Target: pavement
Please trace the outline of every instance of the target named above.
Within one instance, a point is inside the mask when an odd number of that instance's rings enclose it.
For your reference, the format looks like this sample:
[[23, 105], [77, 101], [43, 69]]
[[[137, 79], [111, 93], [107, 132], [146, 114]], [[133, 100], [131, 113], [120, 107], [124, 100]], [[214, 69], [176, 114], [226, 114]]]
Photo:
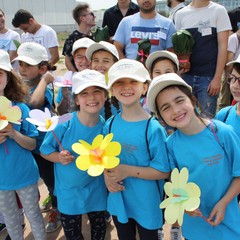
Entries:
[[[112, 220], [107, 226], [107, 231], [106, 235], [105, 240], [118, 240], [117, 235], [116, 229], [114, 226]], [[59, 228], [59, 229], [52, 233], [47, 233], [47, 240], [65, 240], [64, 233], [62, 227]], [[83, 228], [82, 226], [83, 231], [83, 235], [85, 240], [91, 240], [90, 233], [90, 225], [88, 219], [86, 215], [84, 215], [83, 218]], [[47, 189], [43, 182], [40, 179], [39, 184], [39, 189], [41, 197], [40, 202], [41, 202], [47, 197], [48, 193]], [[26, 218], [26, 228], [24, 232], [24, 239], [27, 240], [34, 240], [28, 220]], [[165, 235], [164, 240], [170, 240], [169, 232], [171, 227], [167, 224], [164, 225], [164, 229]], [[5, 239], [7, 235], [7, 231], [5, 229], [0, 235], [0, 240], [5, 240]], [[49, 212], [45, 213], [43, 213], [43, 216], [46, 223], [48, 218]]]

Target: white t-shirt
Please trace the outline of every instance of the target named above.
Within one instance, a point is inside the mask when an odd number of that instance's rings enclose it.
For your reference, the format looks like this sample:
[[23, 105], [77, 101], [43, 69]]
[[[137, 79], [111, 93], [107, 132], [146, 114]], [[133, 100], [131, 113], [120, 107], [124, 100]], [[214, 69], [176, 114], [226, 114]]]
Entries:
[[17, 46], [14, 42], [14, 40], [15, 40], [20, 43], [21, 43], [21, 39], [19, 34], [16, 32], [10, 29], [8, 29], [8, 31], [6, 33], [2, 34], [0, 34], [0, 49], [1, 49], [9, 53], [9, 51], [15, 51], [17, 50]]
[[228, 50], [229, 52], [233, 52], [234, 53], [234, 57], [233, 60], [236, 60], [240, 53], [240, 40], [238, 38], [237, 33], [232, 34], [229, 38], [228, 43]]
[[48, 53], [48, 57], [50, 60], [51, 56], [49, 49], [50, 48], [54, 47], [59, 46], [56, 32], [50, 27], [46, 25], [41, 25], [41, 27], [35, 34], [27, 33], [29, 32], [23, 33], [21, 36], [23, 44], [25, 42], [35, 42], [45, 47]]

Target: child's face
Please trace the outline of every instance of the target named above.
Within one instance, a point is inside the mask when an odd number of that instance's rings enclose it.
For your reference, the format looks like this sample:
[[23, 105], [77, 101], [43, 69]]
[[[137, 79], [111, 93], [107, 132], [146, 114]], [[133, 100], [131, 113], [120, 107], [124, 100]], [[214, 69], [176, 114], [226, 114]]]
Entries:
[[21, 61], [19, 61], [19, 72], [23, 80], [28, 80], [28, 81], [33, 79], [39, 76], [40, 73], [38, 65], [30, 65], [25, 62]]
[[92, 58], [92, 69], [97, 71], [103, 74], [105, 74], [114, 63], [113, 56], [111, 53], [104, 50], [100, 50], [93, 53]]
[[91, 64], [91, 62], [87, 59], [85, 55], [86, 51], [86, 48], [81, 48], [77, 50], [76, 50], [74, 54], [74, 62], [78, 71], [83, 71], [81, 70], [89, 69]]
[[153, 68], [152, 71], [151, 76], [152, 74], [152, 78], [154, 78], [160, 75], [167, 73], [175, 73], [175, 71], [174, 66], [172, 61], [168, 59], [164, 59], [166, 60], [161, 60], [156, 63]]
[[172, 87], [172, 88], [163, 89], [158, 95], [156, 99], [157, 108], [160, 114], [164, 120], [169, 126], [177, 128], [181, 130], [187, 129], [192, 121], [193, 118], [197, 118], [194, 111], [194, 107], [192, 103], [190, 98], [176, 87]]
[[5, 71], [1, 69], [0, 70], [0, 96], [4, 96], [4, 90], [7, 84], [7, 75], [6, 71]]
[[99, 114], [104, 105], [107, 98], [106, 92], [102, 89], [98, 87], [93, 86], [85, 89], [76, 96], [76, 104], [81, 107], [80, 108], [81, 112], [83, 112], [89, 114]]
[[240, 102], [240, 75], [234, 68], [231, 75], [232, 79], [230, 83], [230, 90], [232, 94], [235, 101]]
[[146, 94], [146, 92], [148, 88], [148, 84], [137, 81], [133, 79], [124, 78], [116, 81], [111, 88], [112, 96], [115, 96], [120, 103], [124, 106], [125, 105], [132, 105], [136, 103], [139, 103], [139, 101], [142, 95]]

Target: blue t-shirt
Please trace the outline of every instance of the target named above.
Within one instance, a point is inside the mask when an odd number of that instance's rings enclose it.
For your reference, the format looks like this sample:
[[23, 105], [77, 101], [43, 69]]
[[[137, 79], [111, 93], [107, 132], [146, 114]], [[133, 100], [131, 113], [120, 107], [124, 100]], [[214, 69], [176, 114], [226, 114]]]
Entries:
[[[76, 166], [76, 159], [73, 162], [67, 165], [63, 165], [60, 163], [54, 163], [54, 167], [55, 185], [54, 192], [58, 200], [58, 208], [60, 212], [68, 215], [83, 214], [90, 212], [106, 210], [107, 198], [107, 191], [104, 180], [103, 175], [96, 177], [89, 176], [86, 171], [79, 170]], [[98, 134], [102, 134], [102, 130], [104, 121], [101, 117], [100, 121], [93, 127], [88, 127], [82, 124], [78, 119], [77, 112], [72, 112], [73, 116], [71, 120], [57, 126], [54, 130], [54, 132], [60, 141], [64, 150], [68, 150], [75, 158], [79, 157], [72, 149], [72, 145], [80, 140], [83, 140], [91, 144], [93, 140]], [[59, 145], [51, 132], [47, 133], [40, 149], [41, 153], [46, 154], [50, 154], [54, 152], [60, 152], [61, 150]]]
[[[167, 146], [169, 153], [170, 162], [172, 169], [176, 167], [180, 170], [185, 166], [189, 171], [189, 182], [195, 182], [200, 188], [201, 192], [199, 209], [205, 217], [208, 217], [216, 204], [224, 195], [227, 191], [234, 177], [240, 177], [240, 163], [239, 159], [240, 153], [240, 149], [239, 140], [237, 136], [231, 128], [225, 124], [214, 119], [210, 125], [197, 134], [191, 135], [186, 135], [177, 129], [167, 140]], [[188, 239], [195, 240], [207, 240], [214, 239], [221, 240], [240, 239], [240, 211], [236, 196], [227, 206], [224, 219], [218, 226], [214, 227], [209, 224], [201, 217], [192, 217], [186, 214], [184, 216], [183, 227], [182, 225], [183, 236]], [[214, 136], [213, 128], [215, 132]]]
[[119, 25], [115, 34], [112, 40], [119, 42], [125, 46], [125, 52], [126, 58], [132, 59], [136, 59], [138, 51], [138, 41], [148, 38], [151, 42], [151, 53], [160, 50], [165, 50], [173, 47], [171, 39], [172, 34], [176, 32], [173, 22], [169, 19], [165, 17], [158, 14], [152, 19], [145, 19], [140, 16], [140, 13], [136, 13], [136, 14], [123, 18]]
[[[147, 120], [144, 120], [136, 122], [126, 122], [118, 113], [112, 121], [111, 117], [106, 123], [104, 129], [105, 134], [109, 133], [110, 122], [111, 124], [111, 132], [114, 134], [113, 141], [117, 141], [121, 144], [122, 148], [121, 152], [119, 156], [120, 160], [120, 164], [124, 164], [136, 166], [150, 167], [163, 172], [168, 172], [170, 171], [166, 149], [165, 143], [166, 137], [166, 132], [160, 125], [156, 119], [151, 119], [149, 124], [147, 137], [149, 146], [149, 152], [146, 143], [146, 136]], [[159, 190], [158, 180], [148, 180], [137, 178], [129, 177], [123, 180], [123, 185], [125, 186], [126, 190], [114, 193], [110, 192], [108, 199], [108, 210], [112, 215], [116, 216], [121, 223], [127, 223], [129, 218], [133, 218], [143, 227], [147, 229], [157, 229], [163, 225], [162, 210], [158, 207], [161, 201], [162, 189]]]
[[[39, 175], [38, 168], [34, 159], [30, 151], [22, 147], [12, 139], [8, 138], [4, 143], [0, 144], [0, 154], [1, 158], [0, 173], [0, 190], [17, 190], [36, 183], [39, 179]], [[28, 122], [25, 118], [29, 117], [29, 109], [25, 104], [21, 103], [13, 103], [11, 104], [16, 105], [21, 109], [22, 115], [22, 121], [20, 125], [11, 123], [14, 129], [19, 132], [26, 136], [35, 138], [34, 137], [38, 136], [38, 132], [35, 126]]]
[[[238, 102], [236, 105], [232, 106], [229, 106], [222, 109], [216, 114], [215, 118], [221, 121], [224, 121], [227, 125], [231, 125], [237, 135], [240, 137], [240, 116], [236, 114], [237, 108], [237, 107]], [[229, 114], [228, 112], [229, 110]], [[227, 119], [226, 117], [227, 115]]]
[[[39, 109], [43, 111], [45, 111], [45, 108], [48, 108], [50, 110], [52, 109], [53, 103], [53, 90], [48, 87], [47, 86], [45, 93], [45, 104], [40, 108]], [[34, 153], [39, 154], [41, 154], [40, 153], [39, 149], [41, 145], [46, 133], [44, 132], [39, 131], [39, 134], [36, 140], [37, 142], [36, 147], [33, 151]], [[30, 90], [30, 96], [33, 93], [36, 88], [37, 87], [35, 87]], [[30, 109], [31, 110], [33, 109], [28, 103], [27, 105]]]

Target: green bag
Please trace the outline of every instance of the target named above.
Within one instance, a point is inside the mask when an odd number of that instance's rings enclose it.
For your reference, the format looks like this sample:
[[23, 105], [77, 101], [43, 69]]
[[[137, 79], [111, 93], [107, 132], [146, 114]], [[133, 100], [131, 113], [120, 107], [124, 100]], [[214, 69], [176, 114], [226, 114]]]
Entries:
[[109, 26], [105, 26], [104, 28], [97, 26], [96, 30], [93, 34], [94, 40], [97, 42], [104, 41], [109, 42], [110, 38], [108, 27]]
[[138, 41], [138, 52], [136, 58], [136, 60], [141, 62], [145, 65], [146, 60], [150, 53], [151, 47], [151, 43], [149, 39], [147, 38], [145, 39], [141, 39], [143, 40]]

